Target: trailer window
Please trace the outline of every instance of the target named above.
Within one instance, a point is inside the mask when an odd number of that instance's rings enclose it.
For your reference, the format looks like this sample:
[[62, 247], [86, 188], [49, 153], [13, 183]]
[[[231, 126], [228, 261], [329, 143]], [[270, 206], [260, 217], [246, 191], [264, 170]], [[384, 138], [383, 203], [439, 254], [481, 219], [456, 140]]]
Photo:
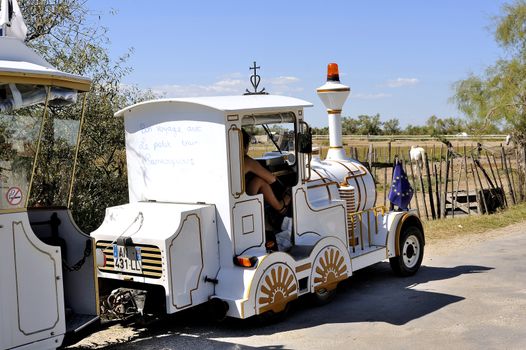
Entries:
[[42, 123], [44, 111], [44, 107], [40, 105], [15, 111], [5, 112], [0, 112], [0, 181], [1, 185], [0, 206], [0, 210], [10, 210], [26, 207], [26, 202], [28, 194], [34, 160], [36, 153], [38, 136]]
[[78, 138], [79, 137], [80, 117], [82, 113], [82, 103], [78, 103], [64, 106], [55, 106], [49, 109], [45, 118], [42, 132], [40, 149], [37, 158], [35, 173], [30, 193], [29, 206], [60, 207], [68, 207], [68, 200]]

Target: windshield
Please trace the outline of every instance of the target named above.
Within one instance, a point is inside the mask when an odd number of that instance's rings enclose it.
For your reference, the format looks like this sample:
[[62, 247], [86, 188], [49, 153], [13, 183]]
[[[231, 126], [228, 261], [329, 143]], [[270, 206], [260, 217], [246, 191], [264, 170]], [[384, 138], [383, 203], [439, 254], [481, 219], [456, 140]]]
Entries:
[[[45, 86], [13, 84], [0, 84], [0, 175], [1, 187], [0, 210], [9, 210], [23, 208], [30, 206], [67, 206], [68, 197], [80, 122], [81, 104], [76, 102], [76, 92], [58, 88], [50, 88]], [[50, 97], [45, 109], [46, 96]], [[35, 171], [33, 175], [33, 167], [36, 163]], [[38, 140], [41, 135], [40, 146]]]
[[29, 202], [29, 207], [46, 207], [53, 206], [68, 207], [68, 200], [75, 159], [75, 154], [79, 132], [82, 103], [78, 103], [68, 106], [49, 106], [43, 126], [39, 155], [36, 164], [35, 173], [31, 189], [31, 196]]

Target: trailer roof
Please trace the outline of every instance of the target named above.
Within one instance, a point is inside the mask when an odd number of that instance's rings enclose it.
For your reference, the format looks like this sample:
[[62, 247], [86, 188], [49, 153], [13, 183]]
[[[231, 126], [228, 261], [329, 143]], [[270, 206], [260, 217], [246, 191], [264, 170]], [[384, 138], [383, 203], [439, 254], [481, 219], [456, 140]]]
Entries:
[[280, 111], [295, 108], [311, 107], [312, 103], [299, 99], [285, 96], [271, 95], [242, 95], [240, 96], [222, 96], [204, 97], [182, 98], [161, 99], [148, 101], [136, 104], [125, 108], [115, 113], [115, 116], [124, 116], [124, 112], [129, 112], [138, 107], [162, 103], [187, 104], [194, 104], [214, 109], [225, 112], [234, 112], [238, 111], [251, 112]]
[[91, 82], [89, 78], [67, 73], [60, 71], [55, 68], [34, 51], [28, 47], [21, 41], [15, 38], [2, 36], [0, 39], [0, 82], [24, 84], [47, 85], [66, 88], [81, 91], [89, 91]]

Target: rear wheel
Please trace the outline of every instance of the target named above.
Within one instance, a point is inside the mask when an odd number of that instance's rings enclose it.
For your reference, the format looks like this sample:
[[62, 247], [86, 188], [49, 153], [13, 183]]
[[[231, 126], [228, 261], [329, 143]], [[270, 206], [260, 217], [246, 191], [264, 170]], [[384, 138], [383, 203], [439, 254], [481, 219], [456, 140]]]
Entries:
[[395, 273], [401, 276], [409, 276], [416, 273], [421, 265], [424, 252], [424, 244], [423, 233], [421, 229], [415, 226], [408, 226], [403, 228], [400, 236], [400, 240], [399, 244], [400, 248], [400, 255], [396, 257], [390, 258], [390, 263], [391, 267]]
[[314, 301], [315, 305], [320, 306], [326, 305], [327, 304], [331, 302], [334, 298], [336, 294], [336, 288], [329, 290], [325, 288], [321, 288], [312, 293], [312, 298]]
[[285, 307], [282, 311], [276, 312], [270, 310], [256, 316], [257, 323], [261, 326], [265, 326], [281, 322], [287, 318], [289, 314], [290, 310], [290, 305], [288, 302]]

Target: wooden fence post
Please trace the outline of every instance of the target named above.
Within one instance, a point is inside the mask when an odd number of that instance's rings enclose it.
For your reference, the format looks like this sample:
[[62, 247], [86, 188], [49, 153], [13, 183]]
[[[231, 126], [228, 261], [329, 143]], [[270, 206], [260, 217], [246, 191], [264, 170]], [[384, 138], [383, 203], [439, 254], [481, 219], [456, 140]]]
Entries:
[[[436, 221], [436, 215], [435, 208], [432, 191], [431, 175], [429, 165], [429, 160], [427, 154], [427, 152], [425, 152], [425, 165], [427, 178], [429, 201], [431, 211], [432, 219]], [[423, 193], [423, 197], [425, 201], [425, 193]]]
[[515, 195], [514, 193], [512, 184], [507, 164], [504, 148], [501, 143], [501, 164], [506, 176], [508, 184], [510, 197], [513, 204], [514, 206], [516, 203]]
[[477, 204], [477, 211], [479, 215], [483, 214], [482, 211], [482, 209], [480, 203], [481, 203], [479, 190], [476, 178], [474, 169], [473, 164], [470, 164], [471, 168], [471, 172], [473, 176], [475, 188], [475, 192]]
[[429, 220], [429, 215], [427, 206], [425, 198], [425, 192], [423, 178], [422, 174], [422, 170], [419, 162], [417, 160], [416, 162], [417, 170], [417, 174], [420, 180], [421, 189], [424, 208], [426, 219]]
[[464, 162], [465, 166], [464, 171], [465, 169], [466, 190], [468, 207], [468, 215], [470, 215], [470, 202], [471, 204], [470, 197], [469, 185], [468, 172], [468, 167], [466, 151], [466, 147], [465, 144], [463, 148], [464, 152]]
[[450, 153], [448, 148], [446, 151], [445, 172], [444, 185], [444, 189], [441, 206], [442, 217], [444, 218], [447, 216], [446, 205], [447, 196], [448, 188], [449, 175], [450, 165], [450, 159], [449, 161]]
[[480, 185], [480, 194], [482, 197], [482, 201], [485, 209], [485, 213], [488, 214], [490, 214], [489, 213], [485, 197], [483, 185], [481, 181], [477, 166], [474, 162], [475, 166], [475, 173], [477, 177], [479, 185]]

